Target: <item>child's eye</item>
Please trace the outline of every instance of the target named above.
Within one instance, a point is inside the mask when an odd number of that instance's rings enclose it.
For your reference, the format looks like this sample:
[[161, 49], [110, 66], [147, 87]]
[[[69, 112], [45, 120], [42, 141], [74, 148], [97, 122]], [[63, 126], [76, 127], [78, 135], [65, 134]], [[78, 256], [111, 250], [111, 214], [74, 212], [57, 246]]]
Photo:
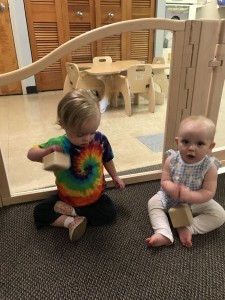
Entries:
[[200, 140], [197, 144], [198, 146], [202, 146], [206, 144], [205, 143], [201, 141]]
[[186, 145], [190, 142], [188, 140], [184, 139], [181, 141], [184, 145]]
[[86, 136], [90, 135], [94, 135], [95, 133], [96, 132], [92, 132], [88, 134], [77, 133], [79, 134], [75, 135], [80, 138]]

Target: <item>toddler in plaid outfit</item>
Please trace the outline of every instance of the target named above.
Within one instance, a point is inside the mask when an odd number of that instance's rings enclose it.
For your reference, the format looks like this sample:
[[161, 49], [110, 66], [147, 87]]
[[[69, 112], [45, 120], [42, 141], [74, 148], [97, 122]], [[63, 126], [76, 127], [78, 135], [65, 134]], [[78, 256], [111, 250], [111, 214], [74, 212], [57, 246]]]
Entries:
[[157, 247], [172, 244], [174, 240], [170, 226], [167, 214], [168, 209], [182, 203], [189, 203], [193, 216], [193, 223], [187, 227], [177, 228], [180, 241], [185, 247], [192, 248], [192, 235], [203, 234], [213, 230], [221, 226], [225, 221], [225, 212], [222, 206], [212, 199], [215, 195], [217, 184], [217, 171], [220, 166], [220, 163], [217, 158], [211, 156], [211, 152], [215, 145], [214, 139], [215, 131], [215, 125], [211, 120], [202, 116], [191, 116], [184, 119], [181, 123], [179, 128], [178, 135], [175, 139], [178, 147], [178, 151], [171, 150], [167, 151], [167, 157], [162, 171], [161, 184], [161, 190], [148, 201], [148, 210], [150, 221], [154, 231], [154, 234], [146, 239], [147, 245]]

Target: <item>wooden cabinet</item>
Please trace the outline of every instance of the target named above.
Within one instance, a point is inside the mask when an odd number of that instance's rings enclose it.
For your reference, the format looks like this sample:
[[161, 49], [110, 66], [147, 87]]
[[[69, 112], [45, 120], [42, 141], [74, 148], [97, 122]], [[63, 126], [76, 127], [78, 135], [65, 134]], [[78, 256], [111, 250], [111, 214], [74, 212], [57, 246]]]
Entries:
[[[119, 35], [112, 36], [97, 42], [97, 55], [110, 55], [114, 61], [118, 60], [131, 59], [136, 59], [148, 62], [152, 62], [153, 44], [153, 40], [154, 38], [153, 31], [146, 30], [144, 31], [138, 31], [127, 33], [123, 33]], [[96, 14], [96, 27], [98, 27], [109, 24], [130, 19], [146, 18], [150, 17], [154, 17], [155, 13], [155, 0], [108, 0], [95, 0]]]
[[[44, 56], [65, 42], [81, 34], [100, 26], [130, 19], [134, 19], [146, 17], [154, 17], [155, 11], [155, 0], [58, 0], [24, 0], [33, 61], [37, 60]], [[62, 89], [64, 80], [66, 74], [65, 65], [65, 61], [71, 61], [76, 63], [91, 62], [94, 56], [110, 55], [114, 61], [128, 59], [136, 59], [148, 62], [152, 62], [153, 42], [153, 32], [148, 30], [146, 31], [137, 31], [129, 33], [124, 33], [106, 38], [85, 46], [67, 55], [35, 76], [38, 91], [53, 90]]]
[[[0, 34], [0, 74], [12, 71], [18, 69], [18, 63], [16, 53], [12, 29], [12, 25], [11, 24], [9, 11], [8, 0], [3, 3], [5, 4], [2, 3], [2, 10], [0, 10]], [[21, 82], [17, 82], [8, 85], [2, 86], [0, 86], [0, 95], [22, 94], [22, 89]]]
[[[151, 63], [153, 59], [154, 37], [154, 30], [143, 30], [141, 31], [135, 31], [127, 34], [127, 45], [129, 45], [127, 52], [127, 57], [130, 59], [136, 59]], [[155, 16], [155, 1], [143, 0], [142, 1], [138, 0], [131, 0], [131, 4], [128, 9], [127, 15], [127, 19], [151, 18]]]
[[[41, 58], [49, 53], [65, 42], [63, 23], [63, 19], [61, 1], [59, 0], [41, 0], [43, 1], [35, 0], [24, 0], [27, 21], [30, 43], [32, 55], [32, 60], [35, 61]], [[65, 75], [64, 67], [66, 59], [67, 58], [63, 58], [39, 73], [35, 75], [36, 85], [38, 91], [53, 90], [61, 89], [63, 85], [63, 79]]]
[[[96, 27], [100, 27], [106, 25], [121, 21], [125, 21], [127, 18], [127, 8], [128, 3], [130, 6], [130, 1], [120, 0], [112, 0], [114, 1], [106, 0], [95, 0], [96, 16]], [[108, 37], [97, 42], [97, 56], [111, 56], [113, 61], [124, 59], [126, 58], [126, 32], [121, 34]]]
[[[96, 21], [94, 1], [92, 0], [68, 0], [66, 1], [64, 0], [64, 6], [68, 8], [63, 10], [64, 27], [65, 33], [65, 41], [67, 41], [93, 29], [96, 27]], [[96, 44], [92, 43], [83, 47], [72, 52], [70, 56], [68, 56], [68, 61], [72, 61], [78, 63], [87, 62], [91, 62], [93, 57], [96, 55]]]

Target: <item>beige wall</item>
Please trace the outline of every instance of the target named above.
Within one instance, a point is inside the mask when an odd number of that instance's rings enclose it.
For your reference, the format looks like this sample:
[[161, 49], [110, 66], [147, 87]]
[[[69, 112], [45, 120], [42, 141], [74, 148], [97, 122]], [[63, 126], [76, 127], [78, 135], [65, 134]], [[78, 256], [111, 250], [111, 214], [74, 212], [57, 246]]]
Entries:
[[211, 0], [209, 4], [208, 2], [205, 6], [198, 10], [197, 15], [197, 19], [201, 18], [210, 19], [225, 19], [225, 7], [218, 7], [217, 2], [217, 0]]

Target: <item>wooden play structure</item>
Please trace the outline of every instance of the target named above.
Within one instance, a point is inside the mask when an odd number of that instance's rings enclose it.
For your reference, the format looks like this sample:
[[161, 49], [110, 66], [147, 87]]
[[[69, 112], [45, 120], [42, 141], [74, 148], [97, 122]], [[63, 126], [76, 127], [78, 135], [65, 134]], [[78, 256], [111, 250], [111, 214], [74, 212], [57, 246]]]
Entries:
[[[83, 34], [65, 43], [46, 56], [30, 65], [15, 71], [0, 75], [0, 85], [3, 86], [26, 78], [41, 71], [68, 53], [94, 41], [110, 36], [124, 32], [137, 31], [149, 29], [155, 30], [157, 29], [173, 31], [173, 41], [170, 74], [166, 122], [164, 136], [164, 153], [166, 149], [175, 148], [174, 138], [181, 120], [188, 115], [203, 115], [212, 119], [216, 125], [218, 116], [225, 75], [225, 20], [197, 20], [177, 21], [166, 19], [143, 18], [145, 19], [130, 20], [116, 23], [104, 26]], [[48, 196], [56, 192], [56, 188], [51, 188], [39, 191], [22, 193], [14, 195], [10, 194], [10, 188], [8, 183], [6, 170], [3, 157], [0, 150], [0, 172], [1, 176], [0, 185], [0, 206], [46, 198]], [[158, 170], [121, 176], [126, 184], [131, 184], [146, 181], [159, 179], [161, 175], [161, 170]], [[225, 147], [214, 150], [214, 154], [221, 160], [223, 167], [225, 160]], [[108, 187], [113, 186], [112, 180], [108, 180]]]

